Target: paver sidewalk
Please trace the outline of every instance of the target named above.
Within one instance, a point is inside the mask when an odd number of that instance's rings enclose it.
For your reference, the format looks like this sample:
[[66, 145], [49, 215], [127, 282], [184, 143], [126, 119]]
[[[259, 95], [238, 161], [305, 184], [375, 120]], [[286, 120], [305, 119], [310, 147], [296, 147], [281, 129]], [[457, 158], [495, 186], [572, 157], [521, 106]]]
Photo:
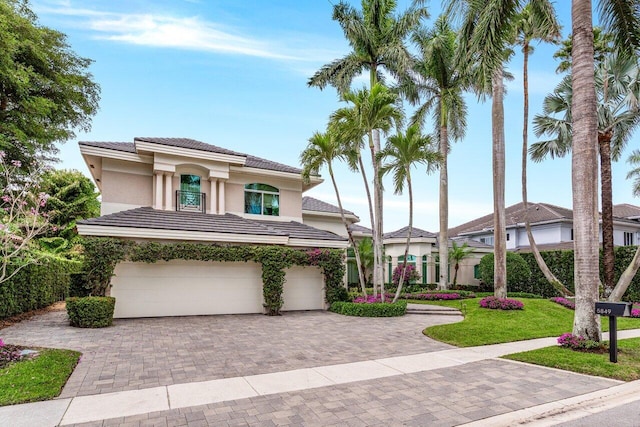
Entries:
[[[193, 408], [214, 408], [228, 415], [218, 419], [228, 425], [229, 412], [222, 409], [245, 402], [253, 408], [254, 415], [247, 414], [239, 424], [257, 424], [263, 421], [274, 422], [266, 416], [287, 418], [286, 424], [312, 424], [319, 425], [340, 424], [340, 419], [325, 409], [326, 417], [305, 418], [286, 407], [269, 406], [261, 411], [255, 408], [256, 404], [273, 397], [315, 395], [318, 402], [335, 395], [343, 395], [345, 388], [355, 390], [384, 384], [388, 399], [394, 402], [404, 416], [416, 416], [411, 425], [453, 425], [476, 421], [481, 425], [509, 425], [516, 419], [536, 416], [535, 407], [547, 405], [564, 405], [563, 399], [574, 399], [569, 402], [576, 405], [583, 399], [595, 399], [590, 393], [600, 393], [604, 396], [615, 394], [618, 387], [640, 393], [640, 381], [624, 384], [618, 381], [596, 378], [494, 359], [499, 356], [555, 344], [555, 337], [479, 347], [449, 349], [433, 352], [263, 374], [173, 385], [66, 399], [0, 408], [0, 425], [31, 426], [34, 419], [47, 420], [42, 426], [65, 425], [96, 422], [90, 425], [102, 425], [102, 420], [126, 423], [134, 419], [152, 421], [154, 414], [164, 419], [164, 425], [183, 425], [176, 420], [175, 424], [166, 422], [168, 416], [192, 413]], [[430, 413], [416, 414], [415, 406], [402, 407], [403, 396], [409, 401], [422, 398], [406, 392], [417, 388], [419, 383], [426, 390], [438, 389], [437, 395], [422, 397], [431, 404], [422, 407]], [[348, 411], [337, 412], [352, 420], [352, 424], [367, 425], [366, 421]], [[375, 409], [381, 394], [374, 394], [361, 402]], [[378, 414], [380, 423], [390, 425], [401, 420], [388, 418], [384, 411]], [[620, 338], [640, 336], [640, 330], [619, 332]], [[463, 385], [472, 382], [475, 374], [477, 384], [466, 389]], [[405, 392], [399, 396], [393, 393], [394, 387]], [[483, 387], [485, 395], [478, 400], [477, 394]], [[450, 399], [444, 399], [446, 392], [452, 395]], [[456, 385], [460, 386], [460, 390], [450, 390]], [[431, 380], [424, 385], [420, 379]], [[257, 414], [265, 415], [261, 421]], [[465, 395], [472, 389], [473, 395]], [[517, 396], [516, 400], [507, 398]]]

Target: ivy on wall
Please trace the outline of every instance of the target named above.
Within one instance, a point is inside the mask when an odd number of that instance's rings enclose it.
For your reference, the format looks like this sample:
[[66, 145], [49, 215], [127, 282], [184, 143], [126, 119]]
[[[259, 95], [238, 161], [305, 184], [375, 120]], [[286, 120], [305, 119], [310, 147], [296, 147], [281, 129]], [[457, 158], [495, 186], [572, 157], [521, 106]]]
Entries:
[[343, 287], [344, 266], [343, 251], [334, 249], [315, 249], [307, 250], [276, 246], [225, 246], [208, 244], [186, 243], [166, 244], [154, 242], [144, 242], [140, 243], [109, 238], [89, 238], [84, 241], [85, 251], [85, 286], [91, 289], [91, 295], [105, 296], [116, 266], [121, 261], [154, 263], [158, 261], [169, 261], [175, 259], [205, 261], [240, 262], [254, 261], [262, 265], [263, 295], [263, 304], [269, 315], [278, 315], [283, 303], [282, 294], [287, 268], [294, 266], [316, 266], [320, 268], [324, 276], [326, 301], [330, 304], [343, 298], [345, 291]]

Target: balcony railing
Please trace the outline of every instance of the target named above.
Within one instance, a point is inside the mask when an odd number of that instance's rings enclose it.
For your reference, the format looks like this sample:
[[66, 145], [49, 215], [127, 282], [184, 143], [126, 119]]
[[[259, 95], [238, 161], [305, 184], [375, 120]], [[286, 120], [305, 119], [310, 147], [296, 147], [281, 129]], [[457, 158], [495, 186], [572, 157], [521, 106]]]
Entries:
[[206, 213], [206, 195], [205, 193], [186, 191], [176, 190], [176, 211], [192, 211]]

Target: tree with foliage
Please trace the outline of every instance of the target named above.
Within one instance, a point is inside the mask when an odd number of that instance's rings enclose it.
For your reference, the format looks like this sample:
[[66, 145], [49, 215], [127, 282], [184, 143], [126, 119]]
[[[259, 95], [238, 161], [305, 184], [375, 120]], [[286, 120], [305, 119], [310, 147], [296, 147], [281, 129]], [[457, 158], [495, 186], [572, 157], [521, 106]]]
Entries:
[[542, 3], [542, 7], [533, 10], [531, 4], [527, 4], [516, 17], [515, 26], [515, 40], [517, 45], [521, 46], [523, 57], [523, 102], [524, 106], [522, 140], [522, 168], [521, 172], [522, 196], [524, 211], [524, 223], [530, 247], [537, 263], [545, 278], [560, 292], [564, 295], [572, 294], [557, 278], [548, 267], [542, 257], [535, 241], [528, 215], [527, 178], [529, 118], [529, 104], [528, 65], [529, 57], [535, 49], [530, 45], [534, 40], [555, 43], [559, 41], [561, 28], [551, 2]]
[[[411, 120], [415, 123], [424, 123], [428, 113], [434, 117], [434, 134], [438, 142], [438, 148], [441, 158], [439, 166], [439, 259], [448, 260], [448, 165], [447, 160], [450, 147], [450, 140], [456, 141], [464, 138], [467, 124], [466, 122], [467, 108], [463, 95], [469, 84], [468, 75], [456, 60], [459, 54], [456, 34], [450, 27], [446, 16], [441, 16], [435, 21], [434, 28], [429, 31], [421, 30], [413, 34], [412, 40], [417, 45], [419, 53], [411, 72], [400, 81], [399, 90], [414, 106], [422, 102]], [[448, 285], [447, 275], [448, 267], [446, 262], [441, 264], [440, 275], [437, 279], [440, 289], [446, 289]]]
[[411, 175], [411, 169], [418, 164], [426, 165], [427, 172], [432, 171], [440, 160], [439, 154], [431, 149], [431, 138], [421, 134], [420, 127], [416, 124], [409, 127], [405, 134], [399, 133], [390, 137], [386, 147], [378, 154], [381, 162], [383, 162], [379, 172], [383, 175], [392, 172], [395, 194], [402, 194], [406, 182], [409, 198], [409, 222], [404, 254], [404, 265], [393, 302], [397, 301], [401, 292], [406, 272], [408, 254], [413, 224], [413, 193]]
[[310, 138], [307, 146], [300, 156], [300, 160], [303, 167], [302, 175], [304, 180], [308, 181], [311, 175], [318, 175], [321, 168], [327, 167], [334, 189], [338, 204], [342, 221], [348, 236], [349, 242], [354, 251], [362, 294], [366, 299], [366, 284], [361, 263], [357, 244], [345, 216], [339, 191], [333, 170], [333, 162], [344, 158], [345, 154], [343, 148], [336, 138], [329, 131], [324, 133], [317, 132]]
[[[597, 112], [595, 92], [592, 0], [572, 0], [572, 23], [573, 45], [572, 53], [573, 121], [572, 177], [574, 224], [575, 256], [574, 261], [576, 300], [573, 334], [597, 341], [601, 340], [599, 318], [592, 309], [598, 297], [598, 259], [597, 158]], [[472, 0], [450, 0], [450, 10], [462, 10], [466, 25], [462, 29], [461, 39], [468, 46], [473, 60], [479, 62], [479, 70], [496, 70], [496, 66], [502, 63], [504, 58], [505, 36], [510, 32], [519, 9], [525, 4], [525, 0], [502, 1], [490, 0], [479, 2]], [[628, 52], [637, 51], [640, 46], [640, 0], [599, 0], [600, 20], [605, 30], [613, 33], [615, 46]], [[528, 0], [534, 9], [540, 7], [542, 0]], [[495, 221], [496, 230], [502, 222]]]
[[79, 56], [71, 50], [64, 34], [38, 24], [36, 15], [31, 11], [27, 0], [5, 0], [0, 3], [0, 150], [4, 151], [8, 158], [18, 161], [26, 168], [35, 160], [42, 161], [57, 153], [56, 142], [64, 142], [75, 137], [74, 129], [85, 131], [90, 130], [91, 118], [97, 111], [100, 91], [88, 69], [92, 61]]
[[46, 231], [49, 225], [48, 215], [44, 211], [48, 197], [39, 187], [39, 178], [43, 169], [33, 166], [27, 168], [18, 160], [8, 160], [5, 153], [0, 150], [0, 180], [2, 191], [0, 199], [0, 284], [10, 279], [23, 268], [38, 261], [39, 257], [37, 252], [33, 251], [33, 240]]
[[[322, 89], [328, 85], [335, 87], [341, 94], [349, 90], [353, 80], [365, 71], [369, 72], [370, 90], [373, 94], [375, 85], [384, 81], [381, 71], [385, 70], [396, 78], [408, 70], [413, 62], [404, 40], [419, 26], [421, 19], [428, 17], [426, 8], [422, 7], [423, 0], [414, 0], [410, 8], [397, 16], [393, 16], [397, 6], [396, 0], [362, 0], [362, 10], [357, 10], [343, 0], [333, 7], [333, 19], [339, 23], [352, 50], [345, 56], [321, 67], [308, 81], [308, 85]], [[369, 141], [373, 165], [374, 215], [372, 227], [375, 259], [374, 272], [374, 289], [384, 287], [382, 250], [383, 250], [383, 188], [375, 156], [381, 149], [380, 136], [378, 129], [372, 129]]]
[[357, 243], [358, 248], [361, 266], [365, 278], [367, 283], [371, 283], [374, 263], [373, 241], [371, 237], [365, 237]]
[[449, 261], [454, 263], [454, 273], [453, 286], [455, 287], [457, 283], [457, 276], [460, 262], [470, 256], [473, 251], [473, 248], [469, 247], [465, 241], [462, 246], [458, 246], [455, 240], [452, 243], [451, 250], [448, 255], [449, 257]]
[[[352, 141], [350, 146], [358, 152], [363, 143], [363, 137], [368, 143], [374, 175], [374, 199], [372, 204], [367, 182], [365, 182], [370, 210], [370, 215], [373, 219], [374, 265], [374, 294], [379, 288], [384, 301], [384, 289], [383, 274], [378, 271], [378, 280], [376, 280], [376, 267], [382, 268], [383, 257], [381, 245], [376, 244], [382, 241], [382, 234], [378, 233], [376, 227], [381, 227], [382, 191], [380, 169], [380, 161], [378, 154], [380, 147], [375, 142], [375, 134], [379, 136], [380, 132], [386, 134], [394, 127], [399, 127], [403, 118], [403, 113], [396, 105], [399, 97], [381, 84], [375, 83], [370, 91], [365, 88], [358, 91], [348, 91], [342, 94], [342, 100], [353, 105], [339, 109], [331, 115], [331, 120], [337, 133], [336, 138], [345, 141]], [[359, 168], [364, 174], [364, 167]]]
[[99, 194], [90, 178], [87, 177], [77, 170], [50, 170], [41, 177], [41, 190], [49, 195], [45, 209], [49, 217], [51, 226], [45, 236], [39, 240], [41, 245], [50, 250], [59, 252], [71, 249], [78, 239], [76, 221], [100, 216], [100, 203], [98, 199]]
[[[614, 288], [615, 264], [613, 238], [613, 211], [611, 162], [618, 160], [627, 143], [640, 123], [640, 114], [638, 102], [640, 95], [640, 69], [636, 58], [631, 58], [611, 52], [596, 67], [595, 74], [598, 120], [597, 136], [600, 159], [604, 280], [605, 294], [607, 298]], [[535, 143], [531, 147], [532, 160], [541, 161], [548, 155], [552, 157], [563, 157], [572, 150], [572, 126], [571, 101], [573, 94], [570, 73], [543, 102], [543, 115], [537, 115], [534, 119], [536, 136], [551, 135], [552, 139]]]

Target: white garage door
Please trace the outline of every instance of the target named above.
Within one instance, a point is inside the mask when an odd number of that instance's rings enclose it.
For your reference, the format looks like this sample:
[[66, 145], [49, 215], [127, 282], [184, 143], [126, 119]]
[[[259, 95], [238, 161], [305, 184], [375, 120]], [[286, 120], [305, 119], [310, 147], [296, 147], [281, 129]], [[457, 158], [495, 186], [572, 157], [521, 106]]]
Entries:
[[263, 313], [263, 301], [261, 271], [261, 265], [253, 262], [212, 262], [177, 260], [167, 262], [161, 261], [152, 264], [124, 262], [118, 264], [112, 282], [111, 295], [116, 298], [115, 317], [119, 318], [218, 314]]
[[282, 309], [283, 311], [300, 310], [320, 310], [325, 308], [324, 278], [319, 267], [305, 267], [298, 266], [290, 268], [286, 272], [286, 280], [283, 291], [283, 297], [284, 303]]

